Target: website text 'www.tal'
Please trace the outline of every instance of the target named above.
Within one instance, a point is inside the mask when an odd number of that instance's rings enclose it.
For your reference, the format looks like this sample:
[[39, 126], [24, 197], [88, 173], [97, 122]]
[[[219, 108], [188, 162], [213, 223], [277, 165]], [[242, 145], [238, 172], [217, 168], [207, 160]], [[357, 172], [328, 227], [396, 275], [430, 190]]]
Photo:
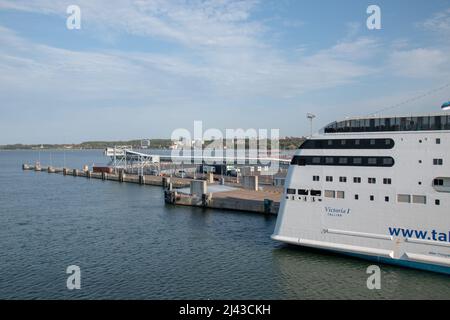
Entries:
[[450, 242], [450, 230], [446, 233], [435, 230], [428, 231], [412, 229], [397, 228], [393, 227], [389, 227], [389, 232], [391, 236], [409, 238], [414, 238], [422, 240], [426, 240], [444, 242]]

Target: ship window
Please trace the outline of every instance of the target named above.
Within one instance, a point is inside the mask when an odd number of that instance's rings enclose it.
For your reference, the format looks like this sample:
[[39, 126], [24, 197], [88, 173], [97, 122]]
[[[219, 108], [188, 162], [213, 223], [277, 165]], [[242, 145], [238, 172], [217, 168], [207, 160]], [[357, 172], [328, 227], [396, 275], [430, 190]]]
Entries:
[[347, 181], [347, 177], [340, 177], [339, 180], [341, 183], [346, 183]]
[[391, 158], [383, 158], [383, 165], [393, 165], [393, 159]]
[[325, 159], [325, 163], [328, 164], [334, 164], [334, 158], [332, 157], [326, 157]]
[[320, 181], [320, 177], [318, 176], [313, 176], [313, 181]]
[[333, 140], [328, 140], [327, 143], [329, 146], [333, 145]]
[[435, 130], [437, 129], [436, 122], [436, 117], [432, 117], [434, 116], [430, 117], [430, 125], [429, 123], [430, 130]]
[[383, 184], [388, 185], [392, 184], [392, 179], [388, 178], [384, 178], [383, 180]]
[[347, 140], [341, 140], [341, 145], [346, 145]]
[[385, 202], [389, 202], [390, 200], [389, 196], [386, 196], [385, 198]]
[[357, 194], [355, 194], [355, 200], [359, 200], [359, 195]]
[[376, 178], [368, 178], [368, 183], [371, 184], [376, 184]]
[[446, 130], [450, 129], [450, 122], [447, 116], [441, 116], [441, 128], [442, 130]]
[[433, 164], [436, 165], [443, 165], [443, 159], [433, 159]]
[[375, 145], [376, 144], [376, 140], [374, 139], [370, 139], [370, 145]]
[[420, 118], [419, 119], [419, 125], [418, 129], [421, 130], [429, 130], [430, 128], [430, 118], [432, 117], [422, 117]]
[[299, 189], [298, 191], [298, 195], [302, 195], [305, 196], [309, 194], [309, 191], [305, 189]]
[[353, 158], [353, 164], [357, 165], [361, 165], [362, 163], [362, 158], [356, 157], [357, 158]]
[[323, 193], [319, 190], [311, 190], [311, 196], [321, 196], [322, 194]]
[[336, 198], [340, 199], [344, 199], [345, 197], [345, 192], [343, 191], [337, 191], [336, 194]]
[[287, 189], [287, 192], [285, 192], [289, 195], [295, 195], [296, 194], [296, 190], [294, 189]]
[[413, 203], [420, 204], [426, 204], [426, 196], [418, 195], [413, 195]]
[[398, 202], [403, 203], [411, 203], [411, 197], [410, 195], [398, 194], [397, 198]]
[[368, 164], [371, 165], [376, 165], [377, 163], [377, 158], [368, 158]]
[[327, 182], [333, 182], [333, 177], [331, 176], [327, 176], [326, 179]]
[[438, 199], [435, 200], [435, 205], [440, 205], [440, 200]]
[[362, 181], [361, 177], [354, 177], [353, 179], [354, 183], [361, 183], [361, 179]]
[[355, 140], [355, 145], [360, 145], [360, 140], [358, 139]]
[[374, 201], [375, 199], [374, 195], [371, 195], [370, 197], [370, 201]]
[[386, 145], [391, 145], [392, 141], [391, 139], [386, 139], [385, 142]]
[[312, 159], [312, 163], [315, 164], [320, 164], [321, 162], [321, 158], [319, 157], [313, 157]]
[[436, 139], [436, 144], [441, 144], [441, 139], [439, 138]]
[[433, 181], [434, 186], [443, 186], [444, 184], [444, 180], [442, 179], [434, 179], [434, 183]]
[[326, 196], [324, 197], [331, 198], [335, 198], [335, 191], [331, 190], [325, 190], [324, 195]]
[[294, 156], [291, 162], [291, 165], [305, 166], [306, 164], [306, 159], [298, 156]]
[[306, 160], [303, 158], [299, 158], [297, 164], [297, 165], [301, 166], [305, 166], [306, 164]]

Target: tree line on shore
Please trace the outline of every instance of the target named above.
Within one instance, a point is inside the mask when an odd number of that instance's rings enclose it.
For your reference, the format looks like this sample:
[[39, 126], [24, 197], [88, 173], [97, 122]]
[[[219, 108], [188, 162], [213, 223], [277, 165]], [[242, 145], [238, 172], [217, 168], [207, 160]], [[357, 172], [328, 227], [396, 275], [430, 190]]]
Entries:
[[[27, 150], [50, 149], [71, 149], [75, 150], [80, 149], [104, 149], [109, 147], [122, 146], [128, 146], [134, 149], [148, 148], [155, 149], [170, 149], [174, 142], [170, 139], [148, 139], [150, 140], [139, 140], [117, 141], [90, 141], [77, 144], [16, 144], [0, 145], [0, 150]], [[304, 137], [287, 137], [279, 139], [279, 147], [283, 150], [290, 150], [297, 149], [302, 144], [305, 139]], [[246, 148], [248, 148], [250, 144], [248, 138], [245, 142]], [[269, 150], [271, 146], [270, 139], [267, 143]], [[206, 141], [205, 140], [205, 146], [210, 142]], [[225, 140], [223, 145], [226, 145]], [[146, 143], [142, 142], [146, 141]]]

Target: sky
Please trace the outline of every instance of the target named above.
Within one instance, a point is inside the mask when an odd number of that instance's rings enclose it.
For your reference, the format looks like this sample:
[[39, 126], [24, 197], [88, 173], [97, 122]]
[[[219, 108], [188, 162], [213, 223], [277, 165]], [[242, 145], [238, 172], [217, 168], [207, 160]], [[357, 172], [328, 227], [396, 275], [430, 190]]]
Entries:
[[[0, 0], [0, 144], [27, 143], [76, 143], [95, 140], [121, 140], [147, 138], [169, 138], [176, 128], [185, 128], [192, 131], [195, 120], [203, 121], [203, 129], [280, 129], [280, 136], [301, 136], [309, 133], [308, 112], [315, 113], [314, 126], [316, 130], [330, 122], [348, 117], [371, 114], [394, 105], [410, 101], [391, 111], [400, 114], [437, 112], [443, 102], [450, 100], [450, 87], [434, 91], [450, 83], [450, 0], [345, 0], [78, 0]], [[368, 5], [378, 5], [381, 10], [381, 30], [369, 30], [366, 25]], [[81, 11], [81, 29], [69, 30], [66, 25], [68, 5], [78, 5]]]

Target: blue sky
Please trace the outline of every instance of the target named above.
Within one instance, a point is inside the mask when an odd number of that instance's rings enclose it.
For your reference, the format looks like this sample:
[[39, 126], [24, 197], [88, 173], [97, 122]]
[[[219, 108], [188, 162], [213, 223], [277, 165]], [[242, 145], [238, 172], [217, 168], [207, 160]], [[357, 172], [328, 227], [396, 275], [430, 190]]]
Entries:
[[[307, 111], [317, 114], [316, 129], [334, 120], [372, 113], [450, 83], [450, 0], [392, 0], [386, 1], [338, 0], [250, 0], [246, 1], [228, 0], [128, 0], [68, 0], [0, 0], [0, 144], [15, 143], [68, 143], [96, 140], [169, 137], [176, 128], [192, 129], [194, 120], [202, 120], [204, 128], [253, 128], [280, 129], [281, 136], [300, 136], [308, 133]], [[394, 113], [438, 111], [441, 104], [450, 99], [450, 89], [446, 88], [400, 108]], [[81, 8], [81, 30], [67, 30], [66, 25], [66, 7], [73, 4]], [[382, 30], [367, 30], [367, 6], [377, 4], [382, 12]]]

